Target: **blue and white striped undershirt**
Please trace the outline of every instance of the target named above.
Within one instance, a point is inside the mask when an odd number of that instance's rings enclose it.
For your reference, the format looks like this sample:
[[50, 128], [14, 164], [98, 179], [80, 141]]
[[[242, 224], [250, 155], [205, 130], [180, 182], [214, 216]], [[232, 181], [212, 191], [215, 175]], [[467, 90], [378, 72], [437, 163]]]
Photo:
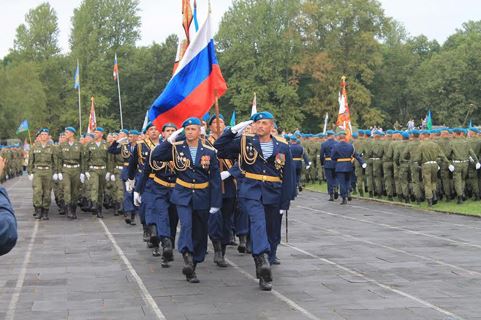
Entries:
[[272, 139], [271, 141], [263, 143], [261, 142], [260, 144], [263, 155], [265, 159], [269, 158], [273, 153], [274, 145]]
[[193, 163], [197, 162], [196, 161], [197, 147], [189, 147], [189, 148], [191, 155]]

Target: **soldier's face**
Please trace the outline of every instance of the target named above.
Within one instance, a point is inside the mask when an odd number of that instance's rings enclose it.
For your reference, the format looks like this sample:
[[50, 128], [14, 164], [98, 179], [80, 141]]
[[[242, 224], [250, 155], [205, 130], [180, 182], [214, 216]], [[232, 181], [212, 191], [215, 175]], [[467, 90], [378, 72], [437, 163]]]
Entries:
[[64, 134], [65, 139], [68, 140], [66, 139], [71, 139], [73, 136], [73, 132], [68, 130], [66, 130]]
[[274, 124], [272, 120], [266, 119], [268, 120], [260, 120], [256, 122], [255, 123], [256, 132], [259, 136], [264, 137], [271, 134], [271, 133], [274, 128]]
[[100, 131], [95, 131], [95, 139], [98, 140], [102, 139], [103, 133]]
[[200, 136], [201, 131], [201, 127], [198, 125], [191, 125], [186, 127], [185, 126], [184, 130], [187, 142], [188, 141], [193, 141], [199, 138]]
[[40, 133], [40, 134], [38, 138], [40, 142], [44, 143], [48, 142], [49, 138], [49, 134], [45, 132], [44, 132]]
[[[210, 128], [210, 131], [216, 133], [214, 134], [219, 134], [223, 132], [225, 128], [225, 124], [223, 120], [221, 119], [217, 119], [217, 118], [213, 120], [209, 128]], [[218, 122], [219, 124], [219, 129], [220, 131], [217, 130]]]
[[146, 133], [149, 138], [153, 140], [157, 140], [158, 139], [160, 134], [156, 127], [157, 126], [151, 126], [147, 131], [147, 133]]
[[172, 127], [166, 127], [164, 131], [163, 130], [162, 135], [164, 139], [168, 139], [171, 135], [172, 133], [176, 131], [176, 129]]
[[110, 144], [114, 139], [114, 137], [112, 135], [108, 135], [107, 138], [107, 140]]
[[117, 140], [123, 139], [123, 138], [127, 137], [127, 134], [123, 132], [120, 132], [117, 137]]
[[129, 139], [131, 143], [135, 143], [137, 140], [138, 136], [136, 135], [131, 135], [130, 134]]

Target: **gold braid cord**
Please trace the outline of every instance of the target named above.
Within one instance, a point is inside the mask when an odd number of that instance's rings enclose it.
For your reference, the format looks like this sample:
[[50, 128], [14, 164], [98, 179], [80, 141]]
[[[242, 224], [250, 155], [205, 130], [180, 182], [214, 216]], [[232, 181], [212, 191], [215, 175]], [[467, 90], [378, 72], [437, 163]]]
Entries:
[[258, 156], [258, 152], [252, 145], [248, 146], [247, 145], [247, 136], [243, 135], [241, 138], [241, 144], [239, 156], [239, 167], [242, 173], [245, 173], [245, 170], [243, 170], [243, 163], [247, 164], [248, 165], [253, 165], [255, 162]]
[[149, 164], [153, 171], [159, 171], [165, 168], [167, 168], [166, 167], [168, 163], [160, 161], [152, 160], [152, 152], [150, 152], [149, 155]]
[[129, 143], [123, 143], [125, 144], [121, 144], [121, 156], [123, 159], [127, 159], [130, 158], [131, 154], [131, 153], [128, 147], [127, 148], [128, 144]]
[[185, 171], [190, 168], [190, 163], [191, 165], [190, 159], [188, 159], [184, 156], [181, 157], [178, 153], [175, 145], [173, 145], [172, 148], [172, 156], [174, 169], [177, 171]]

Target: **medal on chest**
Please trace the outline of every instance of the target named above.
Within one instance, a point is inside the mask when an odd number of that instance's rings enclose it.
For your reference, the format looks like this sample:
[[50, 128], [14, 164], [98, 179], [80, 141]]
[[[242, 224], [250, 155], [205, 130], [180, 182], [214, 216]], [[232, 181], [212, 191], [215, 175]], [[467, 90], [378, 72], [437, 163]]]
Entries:
[[203, 169], [208, 169], [210, 165], [210, 156], [208, 155], [203, 155], [201, 158], [201, 165]]

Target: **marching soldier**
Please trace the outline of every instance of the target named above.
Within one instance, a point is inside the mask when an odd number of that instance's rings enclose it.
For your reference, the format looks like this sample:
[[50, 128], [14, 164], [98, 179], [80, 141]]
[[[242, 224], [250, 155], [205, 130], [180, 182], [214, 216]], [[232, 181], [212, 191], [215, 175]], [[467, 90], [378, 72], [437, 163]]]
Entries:
[[112, 164], [112, 173], [110, 179], [114, 185], [113, 192], [113, 203], [114, 215], [117, 216], [123, 211], [122, 206], [124, 199], [125, 190], [124, 185], [124, 178], [123, 176], [126, 171], [131, 154], [128, 144], [128, 130], [122, 129], [114, 138], [108, 149], [110, 157], [110, 161]]
[[335, 139], [334, 132], [330, 130], [326, 132], [327, 136], [327, 140], [321, 144], [320, 155], [320, 159], [321, 165], [324, 169], [325, 176], [327, 180], [329, 197], [329, 201], [333, 201], [338, 198], [337, 183], [335, 176], [335, 162], [332, 161], [331, 157], [331, 153], [333, 148], [337, 143]]
[[177, 175], [176, 182], [170, 201], [177, 206], [177, 211], [181, 225], [178, 243], [178, 251], [182, 254], [184, 261], [183, 273], [188, 281], [192, 283], [198, 283], [199, 281], [195, 272], [197, 264], [204, 261], [207, 249], [208, 223], [209, 214], [216, 214], [220, 209], [222, 204], [221, 189], [221, 179], [215, 150], [201, 142], [201, 121], [196, 118], [188, 118], [182, 125], [185, 135], [185, 140], [176, 142], [176, 138], [183, 129], [175, 131], [169, 138], [153, 150], [151, 159], [157, 161], [172, 161]]
[[[268, 112], [261, 112], [253, 115], [252, 120], [243, 122], [225, 131], [214, 145], [219, 152], [223, 154], [239, 155], [239, 161], [238, 165], [243, 177], [240, 181], [239, 190], [239, 203], [244, 207], [244, 211], [248, 213], [250, 220], [250, 228], [252, 244], [252, 252], [256, 267], [256, 274], [259, 279], [260, 288], [267, 291], [272, 289], [272, 275], [270, 265], [266, 255], [270, 258], [276, 257], [277, 246], [280, 241], [279, 226], [283, 215], [289, 207], [290, 202], [293, 198], [294, 182], [292, 159], [288, 145], [278, 140], [270, 134], [274, 126], [274, 116]], [[242, 131], [253, 121], [256, 134], [242, 135]]]
[[78, 198], [81, 181], [81, 178], [85, 183], [85, 176], [82, 172], [83, 164], [83, 160], [82, 153], [83, 155], [82, 145], [75, 140], [76, 129], [72, 127], [65, 127], [65, 137], [66, 141], [60, 144], [59, 149], [58, 163], [60, 175], [62, 176], [63, 184], [65, 207], [66, 214], [69, 219], [77, 219], [76, 208], [77, 208]]
[[32, 181], [33, 191], [33, 203], [35, 212], [34, 215], [35, 219], [49, 220], [48, 214], [51, 201], [52, 181], [53, 178], [57, 179], [58, 175], [57, 171], [57, 157], [53, 146], [48, 143], [49, 139], [49, 131], [47, 128], [43, 128], [37, 133], [38, 141], [30, 148], [28, 168], [29, 180]]
[[302, 191], [302, 186], [300, 180], [302, 169], [302, 161], [304, 161], [306, 171], [310, 168], [311, 163], [305, 150], [299, 143], [299, 140], [295, 136], [291, 137], [289, 146], [295, 167], [296, 184], [296, 188], [300, 191]]
[[[53, 187], [55, 202], [57, 205], [59, 210], [59, 214], [61, 215], [65, 215], [66, 211], [64, 198], [63, 181], [62, 183], [63, 177], [61, 173], [61, 169], [60, 167], [55, 170], [58, 172], [57, 178], [53, 180]], [[60, 154], [60, 145], [66, 141], [66, 139], [63, 132], [59, 134], [59, 140], [57, 145], [54, 145], [54, 149], [56, 154]]]

